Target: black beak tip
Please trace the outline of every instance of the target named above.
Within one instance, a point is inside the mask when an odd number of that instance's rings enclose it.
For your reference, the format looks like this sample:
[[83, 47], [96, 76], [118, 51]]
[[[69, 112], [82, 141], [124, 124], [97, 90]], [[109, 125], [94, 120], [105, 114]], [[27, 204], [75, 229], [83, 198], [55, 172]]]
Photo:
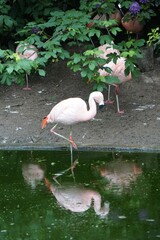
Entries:
[[101, 104], [100, 106], [99, 104], [99, 110], [103, 110], [106, 105], [105, 104]]

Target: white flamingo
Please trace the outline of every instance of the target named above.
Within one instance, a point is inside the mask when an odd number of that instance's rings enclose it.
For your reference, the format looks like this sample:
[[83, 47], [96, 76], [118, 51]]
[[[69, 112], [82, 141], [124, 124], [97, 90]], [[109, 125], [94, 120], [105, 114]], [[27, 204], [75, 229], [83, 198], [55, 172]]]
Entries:
[[72, 148], [73, 146], [77, 150], [77, 146], [72, 137], [72, 132], [70, 128], [70, 134], [69, 138], [68, 138], [54, 131], [58, 123], [60, 123], [64, 125], [69, 125], [71, 129], [73, 124], [76, 124], [80, 122], [85, 122], [90, 120], [94, 118], [97, 112], [97, 108], [96, 103], [98, 103], [100, 107], [104, 106], [104, 98], [102, 93], [98, 91], [97, 91], [90, 93], [88, 102], [89, 104], [89, 110], [86, 103], [86, 102], [80, 98], [69, 98], [65, 100], [61, 101], [53, 107], [49, 114], [43, 119], [42, 124], [42, 130], [46, 125], [48, 123], [56, 123], [55, 125], [50, 131], [56, 135], [66, 140], [70, 143], [71, 159], [71, 167], [73, 163], [73, 159]]
[[72, 125], [81, 122], [85, 122], [90, 120], [94, 118], [97, 112], [97, 108], [96, 103], [100, 104], [98, 105], [100, 106], [104, 106], [104, 98], [102, 93], [98, 91], [97, 91], [90, 93], [88, 102], [89, 104], [89, 111], [86, 102], [80, 98], [76, 97], [77, 98], [70, 98], [61, 101], [53, 107], [49, 114], [43, 119], [42, 124], [42, 130], [46, 125], [48, 123], [56, 123], [56, 124], [51, 130], [51, 132], [60, 137], [68, 141], [69, 141], [74, 148], [77, 148], [77, 146], [73, 140], [72, 135], [72, 131], [70, 132], [70, 136], [71, 137], [67, 138], [55, 132], [55, 129], [58, 123], [60, 123], [66, 125]]
[[65, 186], [57, 186], [57, 187], [50, 183], [48, 179], [46, 177], [45, 179], [45, 183], [47, 187], [52, 193], [55, 197], [58, 203], [64, 208], [73, 212], [84, 212], [91, 208], [93, 202], [93, 204], [94, 210], [96, 214], [102, 217], [104, 217], [108, 215], [109, 211], [109, 203], [104, 203], [104, 207], [101, 207], [101, 195], [97, 192], [91, 189], [86, 189], [79, 186], [71, 186], [73, 185]]

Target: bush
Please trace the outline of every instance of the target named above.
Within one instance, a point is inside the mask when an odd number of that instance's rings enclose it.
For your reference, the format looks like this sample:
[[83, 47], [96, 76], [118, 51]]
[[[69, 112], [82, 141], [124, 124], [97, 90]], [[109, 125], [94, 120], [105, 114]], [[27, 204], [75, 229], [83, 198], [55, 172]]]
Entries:
[[[117, 21], [110, 18], [117, 8], [122, 12], [127, 12], [132, 1], [119, 1], [113, 0], [109, 1], [105, 0], [97, 1], [94, 0], [90, 1], [85, 0], [77, 1], [52, 1], [44, 0], [43, 2], [35, 0], [29, 1], [24, 0], [20, 1], [16, 0], [12, 2], [5, 0], [0, 0], [0, 6], [1, 42], [0, 57], [1, 55], [0, 68], [1, 77], [0, 80], [1, 84], [11, 85], [13, 83], [24, 84], [24, 76], [27, 71], [29, 75], [33, 71], [38, 73], [41, 76], [45, 76], [45, 67], [48, 62], [55, 62], [60, 59], [68, 61], [68, 66], [75, 72], [79, 71], [82, 77], [94, 83], [94, 88], [102, 91], [106, 84], [116, 82], [118, 80], [111, 76], [103, 77], [98, 76], [98, 69], [104, 65], [106, 61], [96, 56], [99, 54], [97, 47], [106, 43], [111, 44], [114, 42], [114, 47], [120, 51], [122, 56], [126, 58], [126, 66], [125, 75], [131, 72], [134, 78], [138, 73], [138, 68], [136, 65], [137, 57], [142, 57], [140, 49], [145, 43], [145, 39], [141, 38], [135, 40], [135, 35], [125, 31], [121, 25], [118, 25]], [[15, 53], [15, 49], [18, 44], [28, 44], [35, 45], [39, 52], [39, 57], [34, 61], [30, 61], [26, 59], [20, 59], [19, 55]], [[150, 9], [147, 9], [148, 13], [152, 13], [155, 6], [154, 1], [150, 1]], [[70, 50], [74, 45], [79, 46], [79, 50], [71, 55]], [[108, 62], [112, 60], [116, 62], [117, 56], [114, 54], [109, 54]], [[160, 2], [156, 1], [158, 7]], [[105, 14], [105, 19], [101, 18]], [[99, 19], [95, 18], [98, 14]]]

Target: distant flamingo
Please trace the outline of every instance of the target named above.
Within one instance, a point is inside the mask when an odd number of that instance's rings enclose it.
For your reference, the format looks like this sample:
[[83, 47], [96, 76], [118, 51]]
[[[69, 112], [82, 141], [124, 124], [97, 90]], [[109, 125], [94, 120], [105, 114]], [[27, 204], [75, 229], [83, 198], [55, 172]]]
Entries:
[[22, 165], [22, 174], [24, 178], [24, 179], [28, 185], [30, 185], [32, 189], [35, 189], [38, 184], [43, 180], [44, 176], [44, 170], [37, 164], [27, 163]]
[[101, 195], [97, 192], [91, 189], [87, 189], [79, 186], [77, 185], [70, 185], [56, 186], [50, 183], [48, 179], [46, 177], [45, 179], [45, 183], [47, 187], [52, 193], [55, 197], [58, 203], [64, 208], [73, 212], [84, 212], [91, 208], [93, 203], [94, 210], [96, 214], [102, 217], [104, 217], [108, 215], [109, 211], [109, 203], [104, 203], [104, 207], [101, 207]]
[[[126, 83], [124, 82], [128, 81], [132, 79], [132, 76], [130, 72], [128, 76], [126, 76], [124, 72], [125, 70], [125, 63], [126, 59], [123, 57], [118, 57], [117, 61], [115, 64], [112, 60], [108, 63], [103, 66], [104, 68], [106, 67], [111, 69], [112, 71], [113, 72], [109, 73], [104, 69], [99, 69], [98, 71], [101, 77], [102, 76], [106, 76], [110, 75], [111, 76], [115, 76], [119, 78], [120, 82], [121, 83], [117, 82], [116, 84], [109, 84], [108, 93], [108, 98], [107, 102], [110, 103], [112, 103], [112, 101], [110, 101], [110, 85], [115, 86], [116, 91], [115, 92], [116, 94], [117, 110], [118, 113], [124, 113], [124, 111], [121, 111], [119, 108], [119, 101], [118, 97], [119, 91], [119, 84]], [[112, 45], [105, 44], [105, 45], [100, 46], [97, 48], [105, 53], [103, 53], [98, 56], [105, 59], [109, 58], [106, 56], [111, 53], [115, 53], [118, 55], [120, 55], [120, 52], [116, 49], [114, 49]]]
[[100, 167], [100, 175], [105, 179], [107, 179], [107, 189], [110, 188], [117, 192], [122, 193], [124, 189], [125, 191], [130, 189], [136, 181], [138, 177], [142, 174], [142, 168], [136, 163], [124, 160], [118, 159], [113, 160], [112, 158], [112, 161], [106, 163], [104, 166]]
[[49, 114], [43, 119], [42, 124], [42, 130], [46, 125], [48, 123], [56, 123], [56, 124], [51, 130], [51, 132], [60, 137], [66, 140], [71, 144], [69, 145], [75, 148], [77, 148], [77, 146], [73, 140], [72, 135], [72, 131], [70, 131], [70, 135], [69, 138], [67, 138], [55, 132], [55, 129], [58, 123], [59, 123], [72, 126], [74, 124], [81, 122], [85, 122], [90, 120], [94, 118], [97, 112], [96, 102], [97, 103], [98, 103], [100, 107], [104, 105], [104, 98], [102, 93], [98, 91], [97, 91], [90, 93], [88, 102], [89, 104], [89, 111], [86, 102], [80, 98], [69, 98], [60, 102], [54, 106]]
[[[25, 45], [19, 44], [16, 49], [16, 53], [18, 54], [21, 59], [25, 59], [23, 58], [33, 61], [38, 57], [38, 52], [37, 48], [33, 45], [31, 45], [23, 44]], [[26, 87], [22, 89], [27, 90], [31, 90], [31, 88], [29, 88], [28, 83], [28, 74], [26, 71]]]

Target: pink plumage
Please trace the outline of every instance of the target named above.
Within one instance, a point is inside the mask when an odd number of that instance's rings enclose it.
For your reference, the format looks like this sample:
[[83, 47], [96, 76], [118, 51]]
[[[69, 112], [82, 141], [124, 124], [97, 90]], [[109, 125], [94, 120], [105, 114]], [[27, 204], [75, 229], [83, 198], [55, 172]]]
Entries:
[[[129, 75], [126, 76], [125, 73], [125, 63], [126, 59], [123, 57], [121, 57], [119, 56], [116, 63], [112, 62], [114, 61], [112, 60], [108, 63], [107, 63], [102, 67], [106, 68], [110, 68], [111, 69], [111, 73], [109, 73], [104, 69], [99, 69], [98, 71], [101, 77], [102, 76], [114, 76], [119, 78], [120, 82], [121, 83], [117, 82], [116, 84], [109, 84], [108, 94], [108, 98], [107, 102], [110, 103], [112, 103], [112, 101], [110, 101], [110, 85], [111, 85], [115, 86], [116, 90], [116, 94], [117, 108], [118, 113], [122, 113], [125, 111], [120, 111], [119, 106], [119, 102], [118, 95], [119, 89], [118, 85], [122, 83], [126, 82], [132, 79], [132, 76], [130, 72]], [[115, 54], [120, 55], [120, 52], [116, 49], [114, 49], [112, 45], [106, 44], [103, 45], [98, 47], [99, 51], [100, 50], [104, 52], [99, 55], [100, 58], [107, 59], [108, 54], [113, 53], [117, 53]]]
[[102, 93], [98, 91], [97, 91], [90, 93], [88, 102], [89, 104], [89, 110], [84, 100], [80, 98], [69, 98], [62, 101], [55, 105], [47, 116], [43, 119], [42, 124], [42, 128], [44, 128], [45, 127], [47, 123], [56, 123], [56, 124], [51, 130], [51, 132], [58, 136], [63, 138], [68, 141], [72, 144], [72, 146], [76, 148], [76, 144], [74, 142], [72, 138], [72, 134], [70, 132], [70, 136], [69, 139], [55, 132], [55, 130], [54, 130], [58, 123], [60, 123], [64, 125], [72, 125], [81, 122], [85, 122], [90, 120], [94, 118], [97, 112], [97, 108], [96, 103], [100, 104], [99, 105], [99, 106], [104, 105], [104, 98]]
[[[33, 61], [37, 58], [38, 58], [38, 52], [37, 48], [33, 45], [29, 45], [25, 44], [23, 45], [19, 44], [16, 49], [16, 53], [18, 54], [21, 59], [27, 59]], [[23, 89], [26, 90], [31, 90], [31, 88], [29, 88], [28, 83], [28, 74], [26, 71], [26, 84], [27, 84], [25, 88]]]

